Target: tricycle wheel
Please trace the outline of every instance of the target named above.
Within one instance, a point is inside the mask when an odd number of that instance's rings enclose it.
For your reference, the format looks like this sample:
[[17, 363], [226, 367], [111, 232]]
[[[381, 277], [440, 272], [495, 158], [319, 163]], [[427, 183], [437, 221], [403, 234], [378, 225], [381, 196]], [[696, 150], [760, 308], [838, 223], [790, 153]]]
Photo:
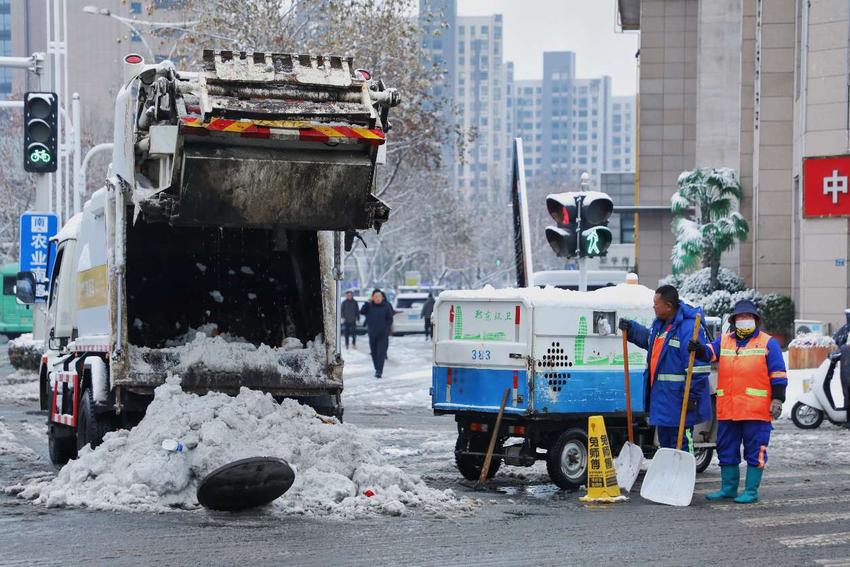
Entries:
[[815, 429], [819, 427], [824, 419], [824, 412], [800, 402], [796, 402], [792, 409], [791, 415], [793, 423], [799, 428], [804, 429]]
[[[455, 460], [457, 468], [464, 478], [471, 481], [475, 481], [479, 480], [485, 457], [473, 455], [464, 455], [459, 452], [464, 451], [479, 453], [486, 453], [489, 445], [489, 436], [461, 431], [458, 436], [455, 448]], [[493, 456], [487, 476], [488, 479], [494, 477], [501, 465], [501, 458]], [[496, 450], [500, 449], [502, 443], [497, 443]]]
[[696, 472], [701, 473], [705, 471], [710, 464], [714, 453], [714, 449], [710, 447], [698, 447], [694, 449], [694, 455], [696, 463]]
[[588, 460], [587, 437], [586, 432], [577, 428], [562, 432], [549, 449], [547, 455], [547, 470], [551, 480], [560, 488], [566, 490], [577, 490], [586, 480]]

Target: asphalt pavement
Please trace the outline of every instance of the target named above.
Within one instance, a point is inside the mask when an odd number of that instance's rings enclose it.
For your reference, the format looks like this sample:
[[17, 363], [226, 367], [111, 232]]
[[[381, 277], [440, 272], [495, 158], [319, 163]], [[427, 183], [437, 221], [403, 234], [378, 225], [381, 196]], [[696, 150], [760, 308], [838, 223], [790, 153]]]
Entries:
[[[760, 502], [754, 505], [709, 504], [702, 495], [720, 484], [716, 463], [697, 479], [696, 494], [690, 508], [674, 508], [645, 502], [638, 495], [640, 484], [634, 488], [630, 502], [610, 505], [584, 505], [578, 501], [579, 492], [561, 492], [549, 483], [540, 464], [531, 469], [503, 468], [486, 492], [474, 491], [455, 471], [450, 459], [456, 429], [450, 418], [431, 416], [427, 408], [409, 407], [390, 412], [350, 403], [346, 411], [347, 421], [371, 430], [385, 443], [389, 460], [422, 476], [433, 487], [454, 489], [458, 495], [479, 500], [474, 513], [445, 518], [415, 512], [403, 517], [378, 517], [346, 522], [275, 516], [261, 510], [236, 514], [201, 511], [160, 514], [99, 512], [82, 509], [49, 509], [0, 493], [0, 565], [130, 565], [147, 564], [170, 565], [513, 565], [616, 564], [691, 565], [711, 563], [729, 565], [850, 565], [850, 471], [845, 457], [830, 459], [830, 453], [846, 455], [845, 432], [828, 425], [802, 438], [788, 421], [779, 424], [774, 440], [792, 448], [803, 438], [799, 458], [794, 450], [780, 451], [766, 472]], [[11, 485], [30, 475], [55, 471], [46, 459], [45, 417], [32, 402], [0, 401], [0, 417], [19, 443], [32, 449], [34, 453], [0, 452], [0, 486]]]

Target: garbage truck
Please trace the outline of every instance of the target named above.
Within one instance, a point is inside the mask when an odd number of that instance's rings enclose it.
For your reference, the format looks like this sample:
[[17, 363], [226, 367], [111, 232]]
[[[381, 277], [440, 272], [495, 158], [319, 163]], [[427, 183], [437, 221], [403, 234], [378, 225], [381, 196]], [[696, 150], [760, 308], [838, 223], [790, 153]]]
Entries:
[[[124, 58], [124, 80], [116, 99], [112, 161], [104, 184], [50, 241], [51, 266], [47, 304], [45, 348], [40, 370], [40, 404], [48, 413], [49, 454], [54, 463], [64, 463], [86, 445], [97, 446], [107, 431], [136, 424], [153, 398], [153, 391], [170, 375], [179, 375], [184, 391], [236, 393], [242, 386], [260, 390], [279, 398], [294, 398], [325, 414], [342, 417], [342, 362], [339, 352], [337, 315], [342, 252], [363, 229], [381, 229], [390, 209], [374, 195], [377, 166], [384, 162], [389, 109], [399, 103], [399, 94], [346, 57], [204, 50], [199, 71], [181, 72], [169, 61], [149, 65], [135, 53]], [[35, 281], [30, 273], [20, 273], [16, 290], [21, 301], [33, 301]]]
[[[455, 463], [460, 473], [469, 480], [479, 479], [505, 391], [508, 395], [487, 477], [493, 477], [502, 465], [531, 466], [539, 460], [545, 461], [550, 479], [562, 489], [577, 489], [586, 482], [588, 459], [588, 416], [603, 415], [613, 451], [618, 452], [627, 438], [624, 357], [622, 338], [618, 331], [619, 319], [626, 318], [649, 326], [655, 317], [652, 308], [654, 291], [637, 283], [623, 283], [586, 292], [547, 287], [443, 291], [436, 302], [433, 316], [434, 338], [431, 396], [434, 415], [454, 415], [458, 433], [455, 448]], [[628, 353], [631, 405], [634, 415], [635, 441], [650, 458], [658, 447], [654, 428], [648, 424], [649, 386], [645, 377], [646, 351], [630, 344]], [[711, 461], [716, 427], [713, 421], [695, 426], [694, 435], [698, 470], [703, 471]]]

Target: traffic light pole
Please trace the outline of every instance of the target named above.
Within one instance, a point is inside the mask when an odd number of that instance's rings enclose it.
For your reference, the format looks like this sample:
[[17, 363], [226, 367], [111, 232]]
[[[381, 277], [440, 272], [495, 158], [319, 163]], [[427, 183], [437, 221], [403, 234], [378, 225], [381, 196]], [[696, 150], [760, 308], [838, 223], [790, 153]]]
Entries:
[[578, 231], [576, 241], [576, 257], [578, 258], [579, 272], [579, 292], [587, 292], [587, 278], [586, 259], [581, 249], [582, 243], [582, 219], [581, 212], [584, 199], [584, 195], [578, 195], [576, 199], [577, 207], [577, 229]]

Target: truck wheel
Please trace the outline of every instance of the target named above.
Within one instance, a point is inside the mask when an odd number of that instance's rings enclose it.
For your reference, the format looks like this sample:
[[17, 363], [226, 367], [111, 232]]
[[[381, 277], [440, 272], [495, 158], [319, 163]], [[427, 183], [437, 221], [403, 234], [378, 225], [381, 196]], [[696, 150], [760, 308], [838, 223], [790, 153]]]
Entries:
[[815, 429], [819, 427], [824, 419], [824, 412], [800, 402], [796, 402], [792, 409], [791, 415], [793, 423], [799, 428], [804, 429]]
[[86, 388], [82, 393], [80, 401], [80, 406], [78, 411], [76, 444], [78, 451], [87, 445], [96, 448], [103, 440], [104, 435], [112, 429], [106, 415], [98, 416], [95, 412], [95, 407], [92, 394], [90, 388]]
[[701, 473], [705, 471], [710, 464], [714, 453], [714, 449], [710, 447], [700, 447], [694, 449], [694, 455], [696, 463], [696, 472]]
[[549, 449], [547, 455], [547, 469], [550, 479], [560, 488], [566, 490], [576, 490], [586, 482], [588, 460], [587, 435], [584, 430], [574, 428], [561, 433]]
[[[464, 478], [471, 481], [475, 481], [479, 480], [485, 457], [458, 454], [458, 451], [465, 451], [486, 453], [489, 445], [489, 437], [486, 435], [477, 435], [461, 431], [458, 436], [455, 448], [455, 460], [457, 468]], [[501, 458], [494, 456], [491, 461], [487, 477], [489, 479], [494, 477], [501, 465]], [[496, 449], [499, 449], [500, 445], [498, 443]]]
[[69, 460], [77, 457], [77, 447], [73, 431], [70, 427], [53, 423], [48, 424], [48, 434], [49, 456], [52, 463], [60, 466], [66, 464]]

